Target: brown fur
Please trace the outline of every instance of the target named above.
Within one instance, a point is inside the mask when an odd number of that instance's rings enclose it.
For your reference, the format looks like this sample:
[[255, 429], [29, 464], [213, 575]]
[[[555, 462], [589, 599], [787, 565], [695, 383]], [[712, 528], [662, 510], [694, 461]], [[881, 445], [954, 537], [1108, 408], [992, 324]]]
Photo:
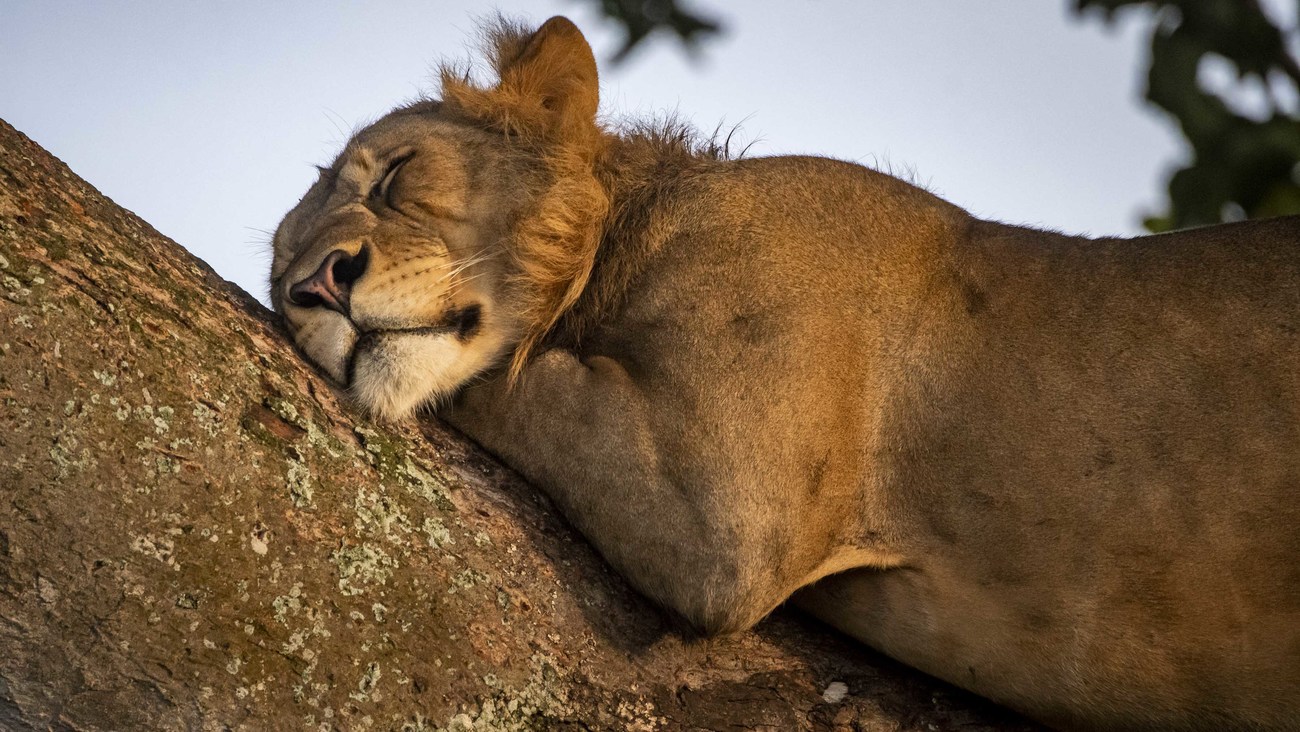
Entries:
[[[744, 630], [786, 599], [902, 661], [1061, 727], [1083, 729], [1300, 729], [1300, 218], [1255, 222], [1135, 239], [1085, 239], [986, 222], [892, 176], [829, 159], [800, 157], [734, 160], [677, 125], [608, 130], [596, 120], [597, 80], [590, 50], [570, 22], [553, 18], [534, 34], [504, 22], [490, 33], [496, 81], [485, 86], [445, 73], [443, 99], [398, 110], [358, 134], [276, 232], [272, 296], [304, 350], [379, 415], [399, 419], [424, 403], [447, 403], [443, 415], [546, 491], [610, 562], [644, 593], [709, 633]], [[331, 252], [364, 252], [369, 266], [351, 286], [348, 313], [291, 301], [292, 284], [319, 281]], [[481, 324], [457, 319], [481, 307]]]
[[519, 289], [532, 295], [520, 305], [530, 326], [514, 350], [509, 373], [516, 378], [537, 345], [582, 292], [590, 275], [601, 236], [601, 223], [610, 209], [605, 189], [596, 179], [593, 165], [605, 147], [605, 139], [593, 123], [597, 109], [595, 60], [583, 37], [569, 21], [547, 23], [534, 34], [518, 24], [500, 19], [486, 31], [497, 81], [494, 86], [478, 86], [446, 65], [440, 72], [443, 102], [449, 115], [501, 132], [532, 150], [551, 182], [511, 240], [518, 268]]

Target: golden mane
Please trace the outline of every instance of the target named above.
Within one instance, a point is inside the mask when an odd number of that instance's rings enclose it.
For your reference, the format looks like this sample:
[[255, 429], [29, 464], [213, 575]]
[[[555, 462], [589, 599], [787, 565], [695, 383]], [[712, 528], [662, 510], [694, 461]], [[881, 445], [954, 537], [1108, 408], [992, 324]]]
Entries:
[[[546, 178], [545, 189], [512, 231], [511, 254], [518, 269], [512, 284], [522, 296], [521, 309], [528, 325], [511, 357], [510, 379], [516, 379], [533, 351], [582, 292], [590, 276], [611, 201], [596, 175], [596, 166], [608, 139], [596, 121], [597, 91], [595, 60], [581, 35], [568, 21], [548, 23], [534, 33], [519, 23], [497, 17], [483, 31], [495, 83], [478, 85], [465, 68], [445, 63], [439, 71], [443, 109], [480, 126], [500, 132], [528, 150]], [[546, 44], [539, 43], [544, 34], [551, 36]]]
[[[579, 32], [566, 21], [553, 21], [534, 32], [521, 23], [499, 16], [482, 25], [482, 46], [493, 76], [484, 82], [475, 81], [468, 65], [446, 62], [439, 67], [441, 111], [502, 134], [527, 151], [529, 162], [541, 168], [545, 188], [511, 233], [510, 252], [517, 270], [510, 284], [519, 295], [522, 312], [528, 325], [511, 356], [509, 376], [516, 380], [529, 358], [563, 319], [579, 332], [592, 317], [564, 318], [587, 289], [605, 236], [625, 217], [628, 190], [650, 185], [669, 168], [680, 172], [697, 162], [730, 159], [734, 129], [707, 136], [674, 118], [623, 122], [611, 131], [597, 123], [598, 88], [595, 61]], [[595, 301], [607, 302], [623, 283], [605, 281]]]

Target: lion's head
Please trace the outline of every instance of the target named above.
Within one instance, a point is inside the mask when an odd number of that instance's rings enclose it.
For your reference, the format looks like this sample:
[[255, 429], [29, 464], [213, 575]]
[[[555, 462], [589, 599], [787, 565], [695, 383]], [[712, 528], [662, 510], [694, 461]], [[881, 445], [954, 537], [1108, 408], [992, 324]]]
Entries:
[[513, 374], [581, 292], [590, 272], [609, 201], [594, 172], [606, 139], [597, 122], [597, 72], [591, 49], [576, 27], [564, 18], [552, 18], [534, 33], [500, 20], [488, 31], [495, 81], [477, 85], [466, 72], [444, 66], [440, 100], [419, 102], [396, 110], [356, 134], [279, 226], [273, 238], [271, 299], [306, 354], [351, 391], [366, 408], [383, 417], [398, 418], [447, 395], [496, 364], [510, 364]]

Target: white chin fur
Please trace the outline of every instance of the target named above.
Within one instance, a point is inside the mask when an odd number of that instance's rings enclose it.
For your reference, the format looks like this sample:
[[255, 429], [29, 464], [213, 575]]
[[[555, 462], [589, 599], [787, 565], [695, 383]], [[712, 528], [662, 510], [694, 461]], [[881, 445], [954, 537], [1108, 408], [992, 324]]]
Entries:
[[376, 416], [388, 420], [398, 420], [408, 417], [421, 405], [452, 393], [488, 364], [469, 352], [477, 349], [450, 334], [424, 334], [394, 333], [385, 336], [355, 356], [351, 391], [361, 404]]
[[346, 383], [347, 366], [353, 346], [357, 339], [357, 334], [349, 322], [342, 317], [318, 318], [297, 333], [295, 339], [302, 350], [334, 379], [340, 383]]

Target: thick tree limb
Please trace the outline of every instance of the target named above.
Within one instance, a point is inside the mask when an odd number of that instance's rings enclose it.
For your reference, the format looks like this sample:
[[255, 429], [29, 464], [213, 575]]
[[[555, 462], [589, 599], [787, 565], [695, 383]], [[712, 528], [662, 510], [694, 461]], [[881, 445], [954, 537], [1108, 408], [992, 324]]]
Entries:
[[363, 421], [291, 351], [269, 312], [190, 255], [102, 196], [24, 136], [0, 121], [0, 639], [0, 729], [871, 729], [1028, 729], [1026, 722], [879, 657], [792, 613], [782, 611], [749, 634], [713, 640], [694, 638], [625, 587], [535, 492], [436, 421], [394, 430]]

